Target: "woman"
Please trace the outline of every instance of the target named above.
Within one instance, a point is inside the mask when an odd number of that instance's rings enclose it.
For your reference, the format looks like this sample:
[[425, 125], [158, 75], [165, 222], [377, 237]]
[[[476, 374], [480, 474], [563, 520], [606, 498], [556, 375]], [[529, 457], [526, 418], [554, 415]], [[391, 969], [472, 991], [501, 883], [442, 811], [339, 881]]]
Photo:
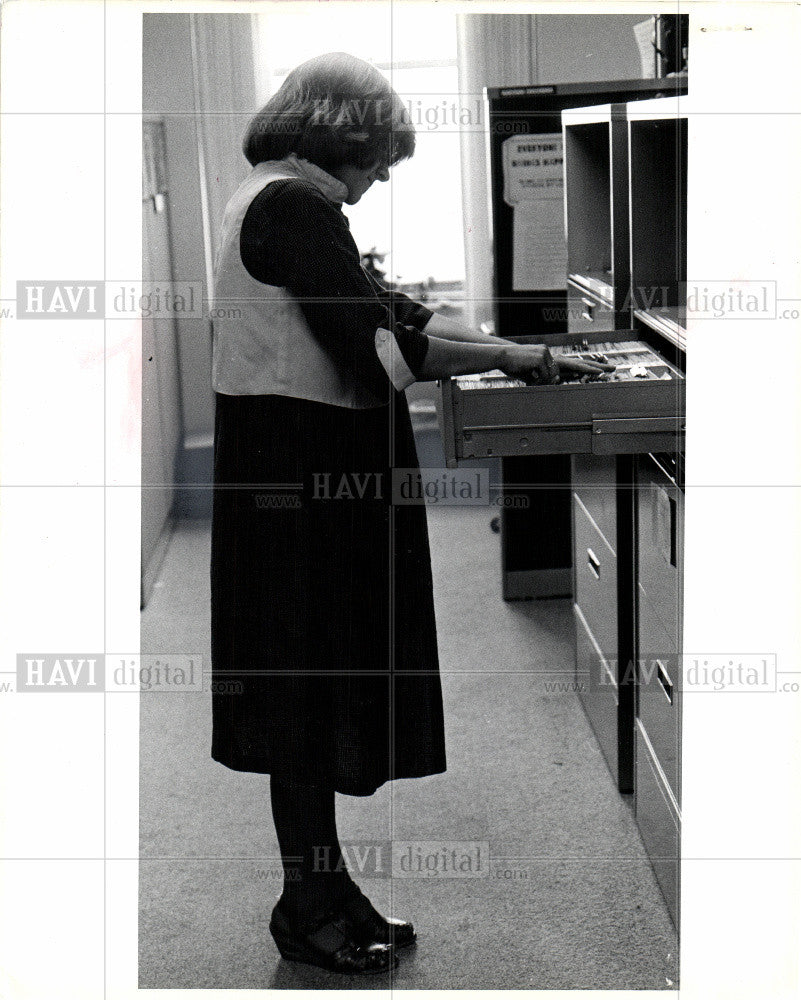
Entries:
[[[253, 169], [228, 204], [216, 269], [213, 383], [216, 394], [215, 477], [211, 570], [213, 671], [220, 684], [213, 701], [213, 758], [232, 769], [270, 774], [271, 806], [285, 871], [284, 888], [269, 925], [282, 956], [343, 973], [381, 972], [397, 965], [396, 949], [415, 942], [412, 924], [380, 916], [350, 877], [340, 853], [335, 816], [335, 793], [368, 796], [387, 780], [439, 774], [447, 767], [425, 507], [391, 504], [391, 469], [417, 469], [417, 456], [403, 389], [414, 381], [496, 369], [558, 379], [558, 367], [544, 346], [517, 346], [462, 327], [381, 286], [364, 271], [340, 205], [356, 203], [375, 181], [387, 181], [391, 167], [414, 152], [414, 131], [398, 97], [380, 73], [356, 58], [339, 53], [316, 58], [295, 69], [249, 127], [243, 149]], [[601, 366], [575, 364], [572, 368], [596, 372]]]

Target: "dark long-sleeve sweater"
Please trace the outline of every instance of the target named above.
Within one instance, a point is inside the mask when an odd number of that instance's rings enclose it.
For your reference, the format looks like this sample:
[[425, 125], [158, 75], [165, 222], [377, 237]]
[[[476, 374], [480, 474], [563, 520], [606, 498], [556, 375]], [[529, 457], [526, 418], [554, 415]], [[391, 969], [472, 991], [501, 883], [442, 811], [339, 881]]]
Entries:
[[337, 356], [377, 390], [386, 386], [388, 375], [376, 351], [375, 336], [378, 327], [391, 330], [411, 374], [418, 376], [427, 351], [428, 339], [421, 331], [431, 317], [431, 311], [402, 294], [385, 289], [363, 269], [345, 214], [308, 181], [291, 179], [274, 181], [259, 193], [248, 208], [241, 227], [240, 250], [243, 265], [254, 280], [287, 289], [299, 303], [309, 327], [327, 351]]

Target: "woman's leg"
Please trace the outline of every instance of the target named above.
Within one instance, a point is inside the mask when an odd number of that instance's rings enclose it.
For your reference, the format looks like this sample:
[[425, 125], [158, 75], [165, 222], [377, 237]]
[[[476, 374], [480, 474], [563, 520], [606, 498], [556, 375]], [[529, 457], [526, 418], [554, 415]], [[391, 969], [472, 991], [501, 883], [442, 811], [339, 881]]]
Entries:
[[413, 944], [417, 936], [411, 922], [383, 917], [351, 879], [343, 859], [336, 829], [335, 794], [333, 790], [285, 782], [271, 775], [271, 798], [273, 815], [284, 868], [284, 890], [280, 902], [299, 931], [313, 927], [321, 916], [340, 904], [351, 921], [355, 940], [363, 945], [392, 944], [399, 948]]
[[270, 781], [271, 806], [284, 869], [284, 885], [282, 905], [300, 928], [312, 925], [316, 919], [343, 900], [355, 888], [343, 859], [336, 829], [335, 794], [334, 790], [284, 781], [272, 774]]
[[270, 931], [283, 958], [322, 967], [334, 972], [348, 975], [386, 972], [398, 966], [398, 957], [387, 943], [373, 939], [352, 924], [343, 907], [347, 898], [357, 890], [344, 865], [336, 829], [334, 791], [287, 782], [271, 776], [271, 803], [284, 869], [284, 891], [271, 916]]

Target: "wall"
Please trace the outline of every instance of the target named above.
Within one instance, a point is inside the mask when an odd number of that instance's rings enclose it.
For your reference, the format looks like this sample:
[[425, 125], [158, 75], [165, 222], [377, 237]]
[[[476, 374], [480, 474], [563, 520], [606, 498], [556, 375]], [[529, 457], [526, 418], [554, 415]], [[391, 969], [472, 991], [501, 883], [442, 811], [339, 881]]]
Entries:
[[[176, 479], [182, 447], [182, 418], [180, 400], [180, 377], [177, 349], [176, 324], [172, 316], [154, 317], [145, 315], [142, 319], [142, 397], [141, 589], [142, 607], [147, 602], [155, 582], [171, 533]], [[157, 285], [172, 278], [168, 203], [164, 199], [158, 206], [152, 194], [160, 184], [149, 184], [142, 201], [143, 281]], [[163, 162], [163, 136], [161, 123], [145, 121], [147, 140], [145, 154], [152, 166]], [[160, 171], [154, 169], [148, 172], [151, 178], [157, 177]]]
[[534, 83], [565, 83], [623, 79], [636, 79], [641, 77], [641, 62], [633, 30], [634, 25], [646, 19], [647, 15], [533, 15], [533, 51]]
[[[255, 106], [255, 88], [253, 83], [252, 18], [250, 14], [145, 14], [143, 18], [143, 115], [163, 122], [166, 142], [166, 166], [170, 227], [171, 266], [173, 281], [201, 282], [205, 306], [210, 301], [213, 258], [226, 203], [249, 167], [241, 152], [242, 134]], [[189, 484], [210, 482], [214, 418], [214, 397], [211, 385], [211, 328], [207, 307], [201, 317], [176, 319], [179, 394], [182, 414], [181, 447], [176, 467], [178, 482], [185, 485], [176, 495], [178, 514], [203, 515], [210, 514], [210, 491], [192, 489]], [[143, 451], [156, 444], [143, 440]], [[162, 372], [161, 382], [175, 376]]]
[[[170, 235], [174, 281], [202, 281], [207, 294], [206, 253], [195, 100], [190, 15], [164, 15], [144, 14], [143, 19], [143, 114], [164, 120], [170, 214]], [[211, 431], [210, 417], [213, 407], [213, 397], [209, 379], [211, 348], [211, 332], [208, 318], [182, 319], [178, 322], [178, 344], [180, 362], [184, 436]]]

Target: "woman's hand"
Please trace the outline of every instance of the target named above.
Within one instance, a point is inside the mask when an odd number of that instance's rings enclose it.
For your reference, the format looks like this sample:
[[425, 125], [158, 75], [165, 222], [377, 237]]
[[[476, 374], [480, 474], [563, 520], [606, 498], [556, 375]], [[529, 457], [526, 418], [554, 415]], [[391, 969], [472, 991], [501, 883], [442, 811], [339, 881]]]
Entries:
[[509, 343], [503, 346], [503, 361], [500, 367], [507, 375], [519, 377], [534, 377], [545, 380], [558, 377], [558, 367], [547, 346], [539, 344], [535, 345], [521, 345]]
[[558, 384], [561, 373], [598, 374], [615, 370], [615, 366], [607, 363], [585, 361], [580, 359], [562, 356], [554, 357], [546, 345], [531, 345], [509, 344], [505, 346], [503, 362], [499, 367], [508, 375], [524, 379], [531, 378], [542, 384]]

